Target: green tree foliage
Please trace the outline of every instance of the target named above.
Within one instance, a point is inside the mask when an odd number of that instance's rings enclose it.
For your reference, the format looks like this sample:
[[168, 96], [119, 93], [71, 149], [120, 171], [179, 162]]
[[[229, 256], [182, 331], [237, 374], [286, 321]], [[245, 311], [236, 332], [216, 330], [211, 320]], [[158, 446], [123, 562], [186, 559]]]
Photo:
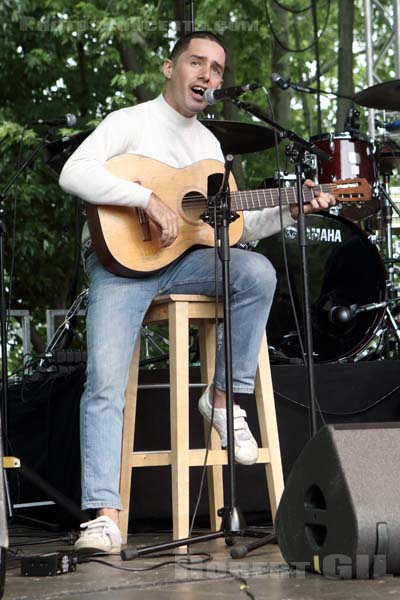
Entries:
[[[23, 160], [38, 142], [44, 129], [25, 127], [32, 119], [58, 117], [70, 111], [78, 115], [80, 129], [93, 127], [110, 111], [154, 97], [162, 88], [161, 64], [179, 33], [189, 28], [183, 1], [95, 0], [91, 2], [71, 0], [3, 0], [0, 6], [2, 34], [0, 38], [1, 71], [0, 76], [0, 185], [4, 185], [16, 170], [17, 162]], [[70, 303], [75, 241], [74, 237], [75, 207], [73, 201], [62, 193], [40, 155], [8, 194], [5, 202], [7, 231], [6, 238], [6, 267], [9, 287], [12, 259], [14, 255], [12, 302], [13, 308], [28, 308], [33, 315], [33, 331], [44, 321], [44, 309], [63, 307]], [[195, 3], [196, 27], [214, 30], [221, 35], [228, 49], [227, 84], [257, 81], [269, 89], [271, 71], [311, 85], [315, 84], [315, 47], [310, 0], [237, 0], [199, 0]], [[322, 88], [337, 91], [338, 19], [338, 1], [319, 0], [317, 13]], [[316, 99], [272, 88], [271, 100], [277, 119], [305, 137], [316, 133]], [[274, 151], [270, 150], [243, 157], [241, 179], [244, 185], [253, 187], [275, 170]], [[357, 90], [365, 87], [365, 50], [362, 0], [356, 0], [354, 37], [355, 59], [354, 79]], [[332, 133], [335, 121], [336, 101], [324, 98], [322, 106], [323, 131]], [[216, 117], [251, 121], [250, 117], [238, 113], [232, 106], [221, 104], [214, 112]], [[389, 25], [380, 13], [374, 16], [376, 42], [390, 34]], [[379, 70], [382, 81], [394, 78], [393, 57], [389, 53]], [[260, 89], [251, 99], [267, 108], [266, 97]], [[60, 129], [54, 133], [53, 140], [71, 131]], [[35, 337], [36, 350], [42, 347], [39, 337]], [[382, 6], [391, 6], [391, 0], [382, 0]], [[21, 154], [20, 143], [23, 135], [23, 149]]]

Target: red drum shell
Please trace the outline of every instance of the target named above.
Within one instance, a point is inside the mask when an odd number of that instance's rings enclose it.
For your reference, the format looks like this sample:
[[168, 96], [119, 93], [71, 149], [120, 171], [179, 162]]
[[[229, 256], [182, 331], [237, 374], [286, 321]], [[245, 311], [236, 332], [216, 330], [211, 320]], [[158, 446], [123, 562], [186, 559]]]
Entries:
[[[332, 156], [332, 160], [324, 161], [317, 157], [317, 170], [319, 183], [330, 183], [336, 180], [363, 178], [367, 180], [372, 188], [378, 179], [378, 174], [372, 144], [360, 135], [354, 136], [348, 132], [341, 133], [323, 134], [311, 137], [310, 140], [319, 148]], [[381, 205], [376, 197], [370, 201], [359, 205], [342, 205], [340, 215], [354, 221], [359, 221], [377, 212]]]

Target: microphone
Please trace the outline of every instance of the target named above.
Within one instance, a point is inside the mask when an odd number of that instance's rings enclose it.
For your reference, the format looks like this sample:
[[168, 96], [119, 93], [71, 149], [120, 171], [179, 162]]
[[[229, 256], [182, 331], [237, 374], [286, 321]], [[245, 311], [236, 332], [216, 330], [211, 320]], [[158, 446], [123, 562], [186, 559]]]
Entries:
[[285, 79], [280, 75], [276, 73], [272, 73], [271, 78], [272, 83], [278, 85], [281, 89], [285, 90], [290, 87], [295, 90], [301, 92], [310, 93], [314, 93], [317, 91], [309, 87], [298, 84], [292, 83], [289, 78]]
[[276, 73], [272, 73], [271, 77], [271, 81], [282, 89], [285, 90], [289, 88], [289, 79], [285, 79], [278, 74]]
[[217, 89], [209, 88], [204, 91], [203, 98], [207, 105], [214, 105], [218, 100], [227, 99], [233, 99], [249, 91], [252, 91], [261, 87], [261, 85], [253, 83], [241, 86], [227, 88], [221, 89]]
[[67, 113], [64, 117], [49, 119], [39, 119], [35, 121], [32, 121], [28, 124], [33, 125], [42, 125], [59, 126], [74, 127], [77, 123], [77, 118], [75, 114]]
[[329, 310], [328, 317], [329, 321], [334, 324], [346, 324], [352, 321], [357, 312], [357, 308], [355, 304], [354, 306], [349, 307], [345, 306], [334, 306]]

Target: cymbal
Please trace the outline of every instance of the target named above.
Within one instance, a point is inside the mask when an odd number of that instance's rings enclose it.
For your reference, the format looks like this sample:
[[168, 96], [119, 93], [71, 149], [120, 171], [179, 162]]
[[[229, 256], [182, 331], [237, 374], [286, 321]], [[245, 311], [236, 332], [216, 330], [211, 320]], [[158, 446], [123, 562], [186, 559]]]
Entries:
[[[275, 142], [275, 136], [273, 130], [254, 124], [248, 124], [240, 122], [207, 119], [201, 121], [217, 138], [220, 142], [224, 154], [239, 154], [260, 151], [272, 147]], [[65, 163], [74, 151], [93, 130], [92, 128], [73, 135], [67, 136], [46, 144], [44, 152], [44, 160], [46, 164], [51, 170], [54, 175], [58, 177]], [[278, 144], [280, 140], [278, 137]]]
[[372, 86], [358, 93], [354, 97], [354, 101], [359, 105], [370, 108], [392, 110], [400, 110], [400, 79], [397, 79]]
[[[204, 119], [200, 122], [209, 129], [218, 139], [220, 143], [224, 154], [241, 154], [261, 151], [273, 147], [275, 143], [275, 134], [273, 130], [263, 126], [240, 122], [208, 119]], [[278, 137], [278, 144], [281, 139]]]

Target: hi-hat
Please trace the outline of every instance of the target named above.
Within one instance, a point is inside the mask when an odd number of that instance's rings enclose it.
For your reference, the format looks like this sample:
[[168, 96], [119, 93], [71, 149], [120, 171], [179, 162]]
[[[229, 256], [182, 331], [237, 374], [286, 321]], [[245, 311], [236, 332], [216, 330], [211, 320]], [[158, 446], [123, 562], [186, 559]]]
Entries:
[[[261, 151], [273, 147], [275, 143], [275, 134], [273, 130], [263, 126], [239, 122], [209, 119], [200, 120], [217, 138], [221, 145], [224, 154], [241, 154]], [[278, 137], [278, 144], [281, 139]]]
[[354, 101], [358, 104], [365, 107], [378, 109], [391, 110], [400, 110], [400, 81], [398, 78], [397, 80], [389, 81], [369, 87], [354, 96]]

